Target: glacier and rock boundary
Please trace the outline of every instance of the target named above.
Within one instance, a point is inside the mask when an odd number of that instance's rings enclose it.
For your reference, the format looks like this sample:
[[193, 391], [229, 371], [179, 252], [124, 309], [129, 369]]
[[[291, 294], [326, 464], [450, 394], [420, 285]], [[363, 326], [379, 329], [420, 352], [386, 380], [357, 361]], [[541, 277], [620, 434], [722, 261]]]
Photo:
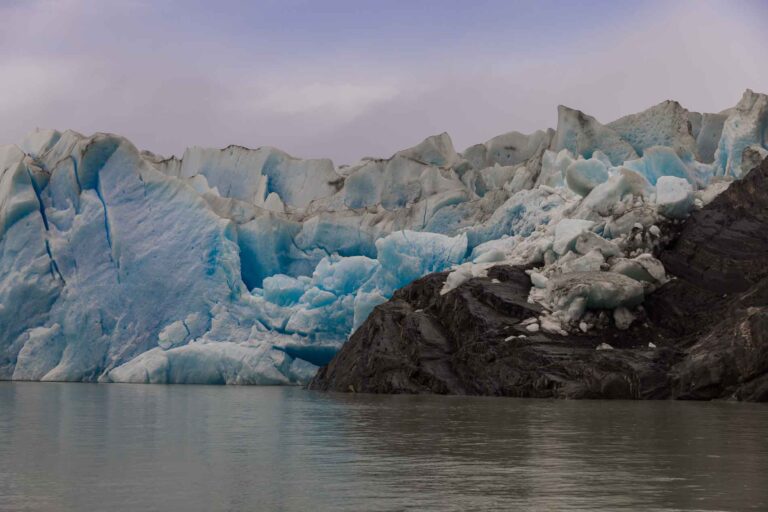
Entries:
[[385, 159], [366, 158], [352, 165], [335, 167], [329, 159], [301, 160], [273, 148], [188, 149], [181, 158], [166, 158], [139, 150], [124, 138], [109, 134], [86, 136], [71, 131], [37, 130], [18, 145], [0, 147], [0, 379], [164, 383], [275, 384], [305, 383], [325, 364], [375, 308], [411, 282], [429, 273], [451, 271], [439, 292], [446, 294], [501, 264], [525, 266], [532, 286], [526, 299], [538, 309], [525, 331], [556, 336], [614, 328], [627, 329], [644, 318], [643, 299], [670, 280], [657, 252], [692, 211], [699, 211], [768, 155], [768, 97], [748, 90], [736, 106], [720, 113], [695, 113], [672, 100], [606, 124], [577, 110], [559, 106], [557, 128], [526, 134], [510, 132], [457, 153], [447, 133], [435, 136]]

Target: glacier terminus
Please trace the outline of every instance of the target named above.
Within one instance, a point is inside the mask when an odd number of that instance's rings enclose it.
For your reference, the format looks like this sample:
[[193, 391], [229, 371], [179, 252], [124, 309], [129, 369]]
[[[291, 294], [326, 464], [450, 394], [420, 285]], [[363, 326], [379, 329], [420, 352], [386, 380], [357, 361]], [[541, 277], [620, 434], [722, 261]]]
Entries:
[[451, 271], [440, 293], [446, 294], [498, 264], [527, 265], [532, 286], [528, 300], [542, 308], [527, 330], [553, 334], [600, 329], [603, 322], [627, 329], [638, 317], [645, 296], [669, 280], [663, 264], [652, 255], [671, 228], [708, 203], [768, 156], [768, 96], [748, 90], [734, 107], [719, 113], [696, 113], [671, 100], [605, 124], [578, 110], [559, 106], [557, 127], [528, 134], [510, 132], [457, 152], [448, 134], [435, 135], [386, 159], [369, 158], [337, 168], [329, 159], [299, 159], [271, 147], [189, 148], [181, 158], [166, 158], [138, 149], [122, 136], [100, 133], [88, 137], [71, 131], [37, 130], [18, 144], [0, 147], [0, 380], [229, 384], [302, 384], [311, 379], [373, 311], [399, 289], [428, 273]]

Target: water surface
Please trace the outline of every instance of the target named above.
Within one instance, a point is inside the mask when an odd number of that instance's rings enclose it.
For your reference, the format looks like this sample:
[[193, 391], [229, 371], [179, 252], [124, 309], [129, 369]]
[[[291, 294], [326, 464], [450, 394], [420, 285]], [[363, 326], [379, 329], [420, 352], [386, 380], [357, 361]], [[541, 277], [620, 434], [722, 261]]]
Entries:
[[564, 401], [450, 397], [415, 397], [324, 394], [294, 388], [0, 383], [0, 511], [86, 511], [353, 510], [740, 510], [768, 510], [768, 405], [731, 403]]

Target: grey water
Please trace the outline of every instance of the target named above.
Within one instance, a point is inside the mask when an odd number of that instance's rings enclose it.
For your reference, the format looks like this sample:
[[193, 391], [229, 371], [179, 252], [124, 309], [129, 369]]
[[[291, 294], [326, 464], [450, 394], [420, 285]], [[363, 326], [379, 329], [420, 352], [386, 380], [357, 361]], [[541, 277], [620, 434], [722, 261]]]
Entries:
[[734, 403], [569, 401], [452, 397], [381, 396], [319, 393], [284, 387], [229, 387], [17, 383], [0, 383], [0, 511], [79, 511], [462, 510], [664, 510], [768, 510], [768, 406]]

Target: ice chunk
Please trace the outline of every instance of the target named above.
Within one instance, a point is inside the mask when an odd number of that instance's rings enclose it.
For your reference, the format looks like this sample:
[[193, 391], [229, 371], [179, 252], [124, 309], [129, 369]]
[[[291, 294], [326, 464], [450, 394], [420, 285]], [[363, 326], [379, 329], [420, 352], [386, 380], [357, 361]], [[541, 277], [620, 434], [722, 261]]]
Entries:
[[282, 274], [277, 274], [263, 279], [263, 294], [265, 299], [273, 303], [283, 306], [288, 306], [296, 303], [302, 296], [308, 288], [308, 283], [304, 280], [295, 278]]
[[[644, 290], [641, 284], [626, 276], [613, 272], [575, 272], [549, 279], [547, 286], [547, 299], [552, 306], [554, 310], [567, 310], [577, 301], [584, 301], [583, 306], [588, 309], [614, 309], [621, 306], [631, 307], [639, 305], [644, 297]], [[572, 320], [577, 319], [580, 313]]]
[[594, 250], [598, 250], [605, 258], [617, 256], [622, 253], [620, 249], [614, 242], [605, 239], [593, 232], [588, 231], [582, 233], [576, 238], [574, 246], [576, 251], [581, 254], [586, 254]]
[[556, 259], [556, 255], [551, 249], [554, 237], [546, 233], [545, 229], [535, 231], [532, 235], [525, 237], [521, 236], [507, 237], [482, 244], [474, 249], [469, 259], [477, 263], [490, 263], [504, 260], [507, 264], [528, 266], [542, 264], [548, 254], [551, 259], [550, 263]]
[[627, 237], [631, 236], [636, 237], [639, 233], [635, 232], [639, 230], [638, 226], [644, 227], [652, 225], [658, 221], [659, 217], [656, 206], [648, 203], [636, 203], [633, 207], [622, 214], [608, 219], [603, 230], [603, 236], [615, 239], [623, 236]]
[[565, 172], [568, 167], [574, 160], [570, 152], [566, 148], [556, 152], [549, 150], [544, 151], [542, 158], [542, 167], [536, 185], [542, 185], [554, 187], [564, 186]]
[[338, 296], [333, 293], [316, 287], [312, 287], [307, 290], [300, 298], [299, 300], [302, 306], [308, 309], [314, 309], [328, 306], [336, 302]]
[[[374, 258], [376, 254], [375, 240], [383, 230], [369, 228], [362, 222], [360, 216], [327, 212], [323, 212], [303, 221], [300, 225], [300, 232], [291, 235], [293, 244], [305, 257], [314, 251], [321, 251], [323, 256], [334, 253], [344, 256], [355, 256], [360, 255]], [[295, 233], [292, 229], [288, 233]], [[306, 273], [312, 273], [310, 269]]]
[[[567, 260], [560, 265], [560, 268], [563, 273], [576, 272], [600, 271], [606, 260], [598, 249], [595, 249], [582, 256]], [[575, 253], [569, 253], [570, 255]]]
[[340, 178], [335, 172], [331, 161], [326, 159], [310, 160], [297, 159], [275, 148], [265, 147], [253, 150], [239, 146], [230, 146], [221, 150], [193, 147], [186, 150], [183, 157], [180, 172], [180, 177], [190, 177], [200, 174], [205, 175], [210, 185], [216, 188], [223, 196], [234, 198], [259, 205], [263, 204], [269, 193], [276, 192], [286, 204], [298, 207], [306, 207], [311, 200], [329, 196], [337, 191], [334, 185]]
[[294, 239], [302, 227], [299, 223], [270, 212], [265, 213], [246, 223], [237, 226], [237, 241], [239, 248], [240, 267], [243, 281], [249, 289], [261, 286], [264, 278], [277, 274], [299, 275], [309, 273], [319, 261], [320, 257], [313, 261], [306, 253], [298, 250]]
[[[489, 245], [486, 251], [486, 247], [481, 245], [473, 251], [473, 255], [477, 251], [477, 256], [472, 258], [473, 263], [487, 263], [498, 262], [504, 260], [506, 256], [506, 253], [498, 248], [494, 248]], [[489, 242], [490, 245], [493, 242]]]
[[685, 179], [692, 183], [696, 183], [696, 178], [694, 174], [686, 165], [672, 148], [666, 147], [656, 146], [647, 149], [642, 158], [635, 160], [624, 162], [624, 166], [641, 174], [654, 186], [658, 179], [663, 176], [670, 176]]
[[[12, 377], [15, 380], [39, 380], [58, 363], [64, 346], [63, 339], [61, 339], [61, 326], [56, 323], [49, 327], [36, 327], [27, 331], [27, 339], [19, 353]], [[11, 325], [7, 323], [3, 325]]]
[[387, 298], [378, 291], [367, 292], [361, 291], [355, 297], [354, 303], [353, 330], [357, 329], [365, 320], [377, 305], [381, 304], [387, 301]]
[[146, 383], [157, 384], [234, 384], [269, 385], [288, 384], [293, 383], [287, 374], [293, 360], [285, 351], [275, 349], [264, 343], [244, 344], [229, 342], [195, 343], [167, 350], [157, 349], [147, 351], [130, 361], [110, 371], [107, 378], [112, 382]]
[[295, 308], [290, 309], [290, 316], [282, 329], [287, 333], [298, 334], [309, 337], [327, 337], [333, 339], [342, 339], [349, 334], [353, 322], [354, 302], [354, 295], [335, 296], [332, 302], [321, 300], [331, 292], [322, 291], [315, 298], [320, 298], [321, 305], [314, 307], [302, 304]]
[[656, 187], [656, 201], [660, 213], [668, 218], [683, 218], [687, 216], [693, 204], [694, 195], [692, 186], [687, 180], [670, 176], [664, 176], [658, 179]]
[[[363, 283], [367, 281], [380, 266], [380, 262], [364, 256], [343, 257], [333, 256], [322, 259], [315, 269], [312, 276], [312, 284], [322, 289], [340, 295], [352, 293], [361, 287]], [[382, 247], [389, 247], [391, 241], [387, 238], [380, 241]]]
[[468, 262], [461, 265], [452, 270], [448, 276], [440, 292], [441, 295], [445, 295], [470, 279], [481, 277], [487, 277], [488, 269], [493, 265], [488, 263], [482, 264]]
[[472, 170], [463, 175], [462, 180], [473, 193], [482, 198], [491, 193], [503, 190], [508, 191], [511, 195], [521, 190], [532, 188], [535, 175], [529, 171], [526, 166], [521, 164], [516, 166], [501, 166], [497, 165], [485, 168], [478, 171]]
[[375, 205], [380, 202], [382, 190], [384, 185], [383, 181], [384, 170], [387, 164], [383, 161], [368, 161], [348, 175], [345, 181], [343, 190], [345, 206], [349, 208], [363, 208]]
[[649, 254], [642, 254], [632, 259], [622, 258], [616, 258], [611, 267], [611, 271], [622, 274], [637, 281], [658, 284], [662, 284], [667, 281], [665, 269], [660, 261]]
[[461, 159], [454, 149], [450, 136], [445, 132], [441, 134], [429, 137], [414, 147], [398, 152], [396, 155], [402, 156], [413, 159], [425, 164], [443, 167], [452, 167]]
[[539, 320], [542, 331], [552, 334], [566, 335], [567, 331], [563, 327], [561, 322], [556, 316], [552, 315], [542, 315]]
[[576, 238], [585, 231], [590, 229], [596, 224], [592, 221], [579, 219], [562, 219], [557, 225], [555, 229], [555, 237], [553, 245], [553, 251], [561, 256], [573, 248]]
[[41, 207], [28, 169], [24, 162], [24, 154], [17, 146], [2, 146], [0, 152], [0, 238], [14, 224], [29, 214], [40, 211]]
[[162, 349], [166, 350], [172, 347], [182, 344], [189, 336], [189, 331], [183, 322], [179, 320], [168, 325], [160, 331], [158, 338], [158, 344]]
[[638, 154], [643, 155], [646, 149], [655, 146], [666, 146], [677, 152], [686, 152], [692, 155], [696, 150], [696, 142], [690, 130], [688, 111], [675, 101], [667, 100], [642, 112], [625, 116], [606, 125], [617, 133], [625, 140], [630, 143]]
[[593, 212], [603, 216], [607, 216], [620, 213], [615, 210], [622, 206], [622, 201], [631, 196], [645, 196], [649, 194], [652, 188], [646, 179], [641, 174], [626, 168], [622, 167], [606, 181], [596, 186], [584, 199], [577, 215], [582, 216], [588, 216]]
[[562, 196], [542, 187], [530, 190], [523, 190], [512, 195], [506, 202], [496, 209], [487, 221], [468, 230], [469, 247], [475, 247], [487, 241], [499, 239], [506, 235], [516, 235], [529, 236], [538, 226], [549, 223], [556, 211], [565, 203]]
[[608, 173], [605, 164], [596, 158], [588, 160], [578, 160], [569, 165], [565, 174], [567, 184], [570, 189], [581, 196], [585, 196], [599, 184], [605, 182], [608, 178]]
[[624, 330], [628, 329], [635, 320], [635, 316], [628, 308], [624, 307], [618, 307], [613, 312], [614, 323], [619, 330]]
[[745, 173], [760, 165], [764, 159], [768, 158], [768, 150], [757, 144], [753, 144], [745, 148], [742, 154], [742, 162], [741, 167], [744, 172]]
[[466, 149], [463, 154], [472, 167], [477, 170], [493, 166], [497, 164], [501, 166], [511, 166], [522, 163], [540, 154], [549, 146], [553, 134], [552, 130], [544, 131], [540, 130], [528, 135], [517, 132], [511, 132], [497, 136], [483, 144], [478, 144]]
[[277, 192], [270, 192], [267, 196], [262, 206], [267, 210], [279, 213], [285, 213], [285, 206]]
[[504, 166], [516, 165], [525, 161], [540, 153], [549, 146], [553, 133], [550, 131], [544, 131], [540, 130], [528, 135], [517, 132], [510, 132], [493, 138], [485, 143], [487, 149], [486, 156], [486, 165], [491, 165], [498, 164]]
[[732, 182], [732, 178], [716, 177], [706, 188], [696, 191], [695, 195], [696, 199], [700, 200], [702, 205], [707, 205], [723, 192], [728, 189]]
[[404, 208], [430, 196], [443, 192], [466, 189], [464, 185], [453, 171], [439, 168], [403, 154], [397, 154], [388, 160], [370, 160], [358, 169], [350, 173], [346, 179], [341, 193], [344, 198], [344, 204], [349, 208], [362, 208], [379, 205], [388, 210], [396, 210]]
[[488, 191], [502, 189], [506, 184], [510, 182], [521, 169], [515, 166], [502, 166], [496, 165], [478, 171], [478, 179], [475, 186], [475, 192], [482, 197]]
[[487, 147], [483, 144], [475, 144], [463, 150], [462, 156], [469, 164], [472, 169], [481, 169], [488, 167], [487, 162]]
[[422, 233], [405, 230], [393, 233], [377, 241], [378, 259], [383, 270], [396, 277], [396, 288], [402, 286], [430, 272], [439, 272], [463, 261], [467, 251], [467, 237], [463, 235], [452, 237], [431, 233]]
[[57, 143], [61, 136], [61, 133], [56, 130], [38, 128], [26, 136], [20, 145], [20, 149], [25, 153], [33, 157], [37, 157], [42, 155]]
[[217, 189], [210, 187], [206, 178], [204, 175], [196, 175], [188, 179], [189, 184], [201, 195], [208, 194], [220, 195]]
[[610, 168], [613, 167], [609, 157], [606, 154], [599, 150], [596, 150], [593, 154], [591, 158], [599, 161], [603, 163], [606, 167], [606, 168]]
[[548, 280], [549, 279], [542, 274], [538, 272], [531, 272], [530, 276], [533, 287], [545, 289], [547, 284]]
[[722, 134], [724, 124], [728, 116], [722, 113], [718, 114], [704, 113], [701, 119], [701, 126], [696, 139], [696, 144], [697, 148], [696, 152], [697, 160], [703, 163], [712, 163]]
[[739, 178], [749, 169], [742, 168], [742, 157], [745, 147], [755, 144], [768, 149], [768, 95], [755, 93], [751, 90], [747, 89], [739, 102], [729, 115], [724, 124], [719, 144], [715, 154], [715, 162], [721, 175]]
[[579, 111], [560, 105], [558, 109], [558, 125], [552, 149], [559, 151], [565, 148], [577, 155], [590, 158], [596, 150], [600, 150], [609, 157], [612, 165], [618, 165], [627, 160], [637, 158], [637, 154], [630, 144], [623, 140], [618, 133], [600, 123], [594, 118]]
[[526, 330], [529, 332], [534, 333], [538, 332], [540, 329], [540, 325], [537, 323], [531, 323], [526, 326]]
[[690, 128], [690, 132], [694, 139], [697, 139], [701, 131], [703, 115], [698, 112], [687, 111], [687, 117]]

